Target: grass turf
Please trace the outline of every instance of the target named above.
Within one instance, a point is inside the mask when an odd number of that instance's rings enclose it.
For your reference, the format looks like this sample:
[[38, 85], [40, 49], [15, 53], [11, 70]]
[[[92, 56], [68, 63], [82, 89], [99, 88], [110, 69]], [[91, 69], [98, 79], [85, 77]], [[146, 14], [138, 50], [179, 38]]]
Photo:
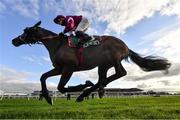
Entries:
[[0, 102], [0, 119], [56, 119], [180, 119], [180, 96], [165, 96], [159, 97], [144, 96], [140, 97], [128, 97], [112, 98], [94, 99], [92, 100], [90, 99], [80, 103], [76, 103], [74, 99], [72, 100], [67, 101], [66, 99], [62, 99], [58, 98], [58, 99], [54, 101], [54, 105], [52, 106], [51, 106], [44, 101], [39, 101], [36, 99], [30, 99], [29, 101], [26, 99], [5, 99], [1, 101]]

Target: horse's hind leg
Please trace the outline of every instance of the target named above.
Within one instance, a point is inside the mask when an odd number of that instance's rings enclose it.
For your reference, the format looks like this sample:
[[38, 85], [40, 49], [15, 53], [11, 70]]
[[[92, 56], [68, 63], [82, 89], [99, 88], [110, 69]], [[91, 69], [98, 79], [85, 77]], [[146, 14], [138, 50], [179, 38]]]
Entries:
[[100, 99], [103, 96], [104, 92], [104, 87], [111, 82], [121, 77], [126, 75], [127, 73], [125, 69], [123, 67], [120, 62], [116, 62], [114, 65], [115, 71], [116, 73], [115, 74], [110, 76], [111, 77], [106, 78], [107, 68], [106, 69], [104, 68], [105, 69], [102, 68], [98, 69], [98, 72], [100, 76], [99, 75], [99, 79], [98, 83], [97, 83], [93, 86], [90, 88], [86, 90], [78, 97], [76, 101], [79, 102], [83, 101], [84, 97], [87, 97], [90, 93], [94, 91], [98, 88], [99, 88], [98, 92]]
[[84, 97], [90, 96], [89, 95], [89, 94], [99, 88], [98, 93], [99, 93], [99, 96], [101, 99], [104, 93], [104, 87], [101, 88], [103, 89], [100, 88], [102, 85], [102, 81], [103, 83], [106, 78], [107, 72], [107, 70], [110, 68], [106, 66], [99, 66], [98, 69], [99, 81], [93, 86], [85, 90], [76, 100], [78, 102], [79, 102], [83, 101]]
[[102, 98], [103, 97], [105, 92], [103, 84], [106, 79], [107, 75], [107, 70], [108, 72], [109, 67], [98, 67], [98, 71], [99, 79], [98, 84], [99, 82], [99, 87], [98, 92], [99, 98]]
[[[103, 73], [103, 69], [98, 71], [100, 79], [99, 79], [100, 81], [90, 88], [85, 90], [77, 99], [76, 101], [79, 102], [83, 101], [84, 97], [87, 97], [90, 93], [94, 91], [98, 88], [101, 90], [104, 90], [104, 87], [111, 82], [121, 77], [126, 75], [127, 73], [125, 69], [123, 67], [120, 62], [116, 62], [115, 66], [114, 64], [115, 71], [116, 73], [115, 74], [110, 76], [111, 77], [106, 78], [106, 74], [105, 73], [107, 73], [106, 69], [104, 69], [104, 73]], [[100, 97], [102, 97], [100, 94], [104, 95], [102, 94], [104, 93], [99, 93]], [[98, 92], [102, 92], [104, 91], [100, 91]]]
[[100, 69], [98, 70], [99, 78], [100, 78], [99, 81], [99, 86], [98, 93], [100, 98], [102, 98], [104, 95], [104, 91], [105, 93], [104, 87], [108, 85], [106, 84], [108, 84], [113, 81], [125, 75], [126, 75], [126, 70], [125, 70], [120, 62], [117, 62], [114, 66], [116, 72], [117, 73], [107, 78], [106, 76], [107, 74], [107, 70], [109, 69]]
[[113, 75], [109, 76], [106, 80], [102, 82], [104, 87], [111, 82], [117, 79], [126, 75], [128, 73], [126, 71], [120, 62], [116, 62], [115, 66], [114, 64], [115, 72], [117, 72]]
[[96, 83], [96, 84], [89, 88], [84, 91], [76, 100], [78, 102], [80, 102], [84, 100], [84, 96], [85, 97], [89, 96], [90, 93], [94, 91], [99, 87], [99, 83]]

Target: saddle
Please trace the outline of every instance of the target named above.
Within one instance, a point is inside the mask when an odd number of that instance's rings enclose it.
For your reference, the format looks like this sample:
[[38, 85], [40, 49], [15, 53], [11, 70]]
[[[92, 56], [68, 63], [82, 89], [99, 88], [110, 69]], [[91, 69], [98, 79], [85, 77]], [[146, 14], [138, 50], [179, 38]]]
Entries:
[[[81, 47], [84, 48], [86, 48], [90, 46], [96, 46], [100, 44], [100, 40], [96, 37], [95, 36], [91, 36], [92, 39], [87, 41], [83, 43], [82, 43]], [[78, 48], [79, 47], [78, 44], [80, 41], [80, 39], [74, 36], [69, 36], [68, 39], [68, 46], [74, 48]]]

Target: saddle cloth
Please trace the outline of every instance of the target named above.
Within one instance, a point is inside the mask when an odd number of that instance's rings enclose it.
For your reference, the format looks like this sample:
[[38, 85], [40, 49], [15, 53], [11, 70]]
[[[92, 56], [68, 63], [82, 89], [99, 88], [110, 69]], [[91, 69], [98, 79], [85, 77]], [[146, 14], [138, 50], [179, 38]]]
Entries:
[[[100, 44], [100, 41], [93, 36], [92, 35], [92, 39], [84, 43], [82, 46], [84, 48], [91, 46], [95, 46]], [[68, 37], [68, 43], [69, 47], [71, 47], [76, 48], [78, 44], [78, 41], [79, 43], [80, 39], [76, 37]]]
[[100, 45], [101, 39], [100, 39], [97, 37], [92, 36], [92, 39], [86, 42], [82, 45], [83, 46], [79, 48], [77, 47], [79, 40], [77, 37], [68, 37], [68, 46], [74, 48], [78, 48], [77, 51], [77, 55], [79, 63], [79, 67], [81, 67], [84, 61], [83, 55], [82, 55], [85, 48], [89, 47], [90, 46], [95, 46]]

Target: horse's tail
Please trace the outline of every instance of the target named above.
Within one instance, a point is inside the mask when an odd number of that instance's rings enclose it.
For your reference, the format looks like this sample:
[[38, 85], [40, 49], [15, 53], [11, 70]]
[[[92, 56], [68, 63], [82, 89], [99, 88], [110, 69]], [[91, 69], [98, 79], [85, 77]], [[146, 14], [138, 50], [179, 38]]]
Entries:
[[156, 56], [149, 56], [143, 57], [137, 53], [136, 53], [133, 51], [129, 49], [129, 55], [128, 55], [131, 60], [135, 63], [144, 71], [148, 71], [163, 70], [167, 70], [171, 65], [171, 64], [167, 59], [155, 57]]

